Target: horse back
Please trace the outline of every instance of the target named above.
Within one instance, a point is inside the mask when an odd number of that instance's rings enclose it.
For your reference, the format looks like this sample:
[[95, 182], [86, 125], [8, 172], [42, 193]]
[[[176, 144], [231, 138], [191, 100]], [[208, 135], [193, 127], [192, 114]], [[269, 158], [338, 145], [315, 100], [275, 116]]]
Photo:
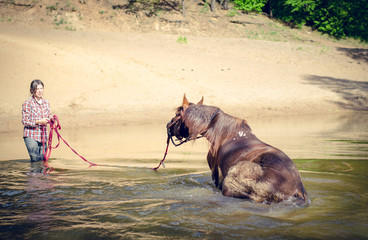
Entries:
[[306, 194], [300, 175], [294, 163], [285, 153], [280, 150], [262, 142], [256, 138], [253, 139], [241, 138], [236, 140], [227, 142], [221, 146], [217, 153], [217, 156], [212, 156], [212, 165], [217, 165], [217, 167], [212, 166], [211, 170], [213, 169], [218, 172], [213, 177], [219, 176], [217, 182], [225, 195], [250, 198], [257, 201], [275, 201], [277, 202], [293, 196], [300, 197], [305, 200]]

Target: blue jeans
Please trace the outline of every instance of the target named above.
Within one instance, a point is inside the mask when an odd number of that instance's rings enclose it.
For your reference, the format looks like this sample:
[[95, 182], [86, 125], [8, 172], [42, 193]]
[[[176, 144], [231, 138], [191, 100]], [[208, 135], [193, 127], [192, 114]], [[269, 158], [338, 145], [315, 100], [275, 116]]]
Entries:
[[[43, 149], [43, 144], [29, 137], [24, 137], [24, 141], [27, 148], [28, 152], [30, 156], [31, 162], [35, 162], [44, 160]], [[45, 150], [47, 149], [46, 142], [45, 144]]]

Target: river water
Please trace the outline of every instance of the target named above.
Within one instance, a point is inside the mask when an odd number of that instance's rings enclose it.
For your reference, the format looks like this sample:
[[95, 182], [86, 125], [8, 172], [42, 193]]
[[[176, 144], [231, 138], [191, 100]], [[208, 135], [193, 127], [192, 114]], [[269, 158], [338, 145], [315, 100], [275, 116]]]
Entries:
[[0, 165], [0, 239], [213, 239], [368, 239], [368, 115], [363, 113], [345, 114], [332, 113], [324, 116], [307, 116], [259, 119], [249, 119], [248, 122], [257, 136], [266, 142], [285, 151], [295, 162], [309, 195], [310, 205], [301, 206], [291, 202], [270, 205], [254, 203], [250, 201], [225, 197], [214, 187], [206, 161], [207, 143], [202, 139], [176, 148], [171, 145], [165, 162], [167, 167], [154, 171], [149, 168], [157, 166], [165, 151], [165, 124], [115, 126], [80, 129], [66, 129], [61, 131], [62, 135], [76, 150], [90, 161], [100, 165], [91, 167], [64, 146], [54, 150], [47, 169], [40, 163], [31, 164], [27, 158], [25, 148], [19, 133], [0, 133], [1, 160]]

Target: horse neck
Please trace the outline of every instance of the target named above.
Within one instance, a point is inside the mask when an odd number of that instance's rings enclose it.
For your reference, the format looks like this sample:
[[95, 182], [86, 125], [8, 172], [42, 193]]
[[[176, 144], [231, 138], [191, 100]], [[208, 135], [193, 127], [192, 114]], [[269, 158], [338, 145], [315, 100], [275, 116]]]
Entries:
[[220, 146], [226, 142], [232, 140], [237, 139], [243, 137], [247, 138], [251, 138], [255, 137], [251, 129], [245, 120], [231, 116], [221, 111], [220, 111], [210, 124], [207, 131], [204, 135], [211, 144], [211, 149], [213, 152], [215, 154]]

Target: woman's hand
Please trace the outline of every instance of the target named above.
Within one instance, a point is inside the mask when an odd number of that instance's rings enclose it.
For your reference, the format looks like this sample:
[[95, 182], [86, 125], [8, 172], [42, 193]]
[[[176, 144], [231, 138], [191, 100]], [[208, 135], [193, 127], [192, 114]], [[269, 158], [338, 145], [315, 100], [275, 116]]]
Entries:
[[45, 124], [49, 123], [50, 119], [48, 118], [42, 118], [44, 119], [36, 120], [36, 124], [41, 125], [47, 125]]

